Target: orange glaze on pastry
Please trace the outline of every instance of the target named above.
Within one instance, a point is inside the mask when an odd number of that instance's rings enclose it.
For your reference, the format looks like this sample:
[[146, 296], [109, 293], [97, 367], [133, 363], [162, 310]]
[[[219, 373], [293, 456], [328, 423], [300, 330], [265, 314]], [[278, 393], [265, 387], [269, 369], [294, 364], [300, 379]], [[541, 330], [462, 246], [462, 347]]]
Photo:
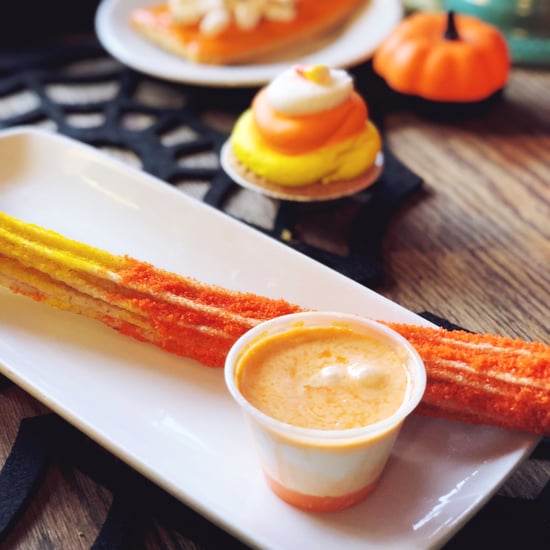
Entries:
[[341, 142], [364, 131], [368, 115], [368, 111], [365, 103], [355, 90], [343, 103], [331, 109], [319, 113], [296, 116], [287, 115], [274, 110], [267, 97], [267, 92], [265, 88], [256, 95], [252, 105], [254, 119], [257, 129], [268, 146], [274, 150], [288, 155], [299, 154]]
[[355, 0], [338, 0], [337, 7], [333, 2], [314, 0], [300, 0], [297, 4], [295, 18], [289, 21], [273, 21], [262, 19], [254, 29], [241, 31], [232, 20], [229, 26], [216, 35], [209, 35], [200, 31], [198, 24], [180, 24], [175, 21], [167, 4], [163, 4], [138, 8], [131, 15], [131, 21], [139, 27], [144, 27], [163, 34], [180, 43], [191, 59], [202, 61], [231, 59], [236, 60], [245, 56], [250, 57], [254, 51], [262, 52], [267, 45], [286, 39], [290, 36], [300, 36], [302, 31], [321, 26], [325, 20], [334, 20], [335, 12], [348, 12], [359, 2]]

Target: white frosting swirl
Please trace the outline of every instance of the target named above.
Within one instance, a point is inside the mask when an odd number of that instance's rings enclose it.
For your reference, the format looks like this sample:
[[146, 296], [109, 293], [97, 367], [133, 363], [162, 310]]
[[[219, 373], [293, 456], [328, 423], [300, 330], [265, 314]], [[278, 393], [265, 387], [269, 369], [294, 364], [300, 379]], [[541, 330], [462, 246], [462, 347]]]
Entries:
[[353, 90], [353, 81], [351, 77], [346, 71], [320, 66], [312, 67], [294, 67], [283, 72], [274, 79], [267, 87], [266, 91], [269, 102], [276, 111], [288, 115], [307, 115], [327, 110], [337, 106], [347, 99]]
[[360, 384], [372, 387], [381, 387], [386, 383], [387, 375], [384, 369], [375, 362], [367, 363], [360, 360], [347, 365], [331, 365], [324, 367], [312, 376], [306, 386], [313, 387], [332, 387], [341, 384]]

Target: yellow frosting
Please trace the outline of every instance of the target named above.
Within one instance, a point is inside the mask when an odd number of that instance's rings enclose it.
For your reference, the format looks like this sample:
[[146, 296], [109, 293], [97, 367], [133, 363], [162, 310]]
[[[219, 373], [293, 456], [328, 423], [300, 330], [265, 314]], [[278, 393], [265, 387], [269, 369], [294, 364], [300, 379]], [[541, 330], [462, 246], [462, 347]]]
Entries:
[[231, 139], [234, 154], [238, 161], [257, 175], [277, 184], [296, 187], [306, 185], [320, 181], [324, 183], [355, 178], [372, 166], [381, 147], [381, 140], [378, 130], [370, 121], [366, 121], [365, 129], [357, 135], [338, 143], [302, 154], [292, 155], [285, 155], [269, 148], [258, 131], [254, 122], [252, 111], [249, 109], [240, 116], [232, 132]]

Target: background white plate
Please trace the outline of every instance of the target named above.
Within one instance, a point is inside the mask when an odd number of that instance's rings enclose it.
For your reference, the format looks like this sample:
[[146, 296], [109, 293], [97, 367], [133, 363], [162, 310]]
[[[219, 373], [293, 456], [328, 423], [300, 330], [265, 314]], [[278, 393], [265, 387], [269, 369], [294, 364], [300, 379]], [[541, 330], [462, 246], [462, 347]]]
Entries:
[[[408, 419], [378, 489], [363, 504], [342, 513], [317, 516], [298, 511], [278, 500], [268, 488], [260, 472], [244, 419], [226, 390], [221, 369], [212, 369], [135, 341], [89, 319], [56, 310], [0, 289], [0, 371], [119, 457], [178, 498], [252, 545], [268, 548], [379, 549], [427, 548], [442, 545], [496, 490], [510, 472], [532, 450], [538, 438], [494, 429], [419, 417]], [[306, 307], [363, 314], [378, 319], [428, 324], [425, 320], [358, 284], [158, 180], [108, 157], [88, 146], [44, 131], [21, 128], [0, 133], [0, 210], [118, 254], [125, 253], [167, 269], [224, 286], [283, 298]]]
[[259, 64], [227, 66], [203, 65], [187, 61], [167, 52], [147, 41], [128, 25], [129, 16], [134, 8], [155, 2], [152, 0], [103, 0], [96, 13], [96, 30], [98, 38], [107, 51], [120, 61], [132, 68], [159, 78], [174, 81], [213, 86], [255, 86], [264, 84], [272, 79], [291, 63], [299, 62], [328, 65], [334, 67], [350, 67], [366, 60], [371, 56], [375, 49], [401, 19], [403, 12], [400, 0], [370, 0], [336, 37], [326, 39], [309, 49], [308, 53], [296, 50], [286, 53], [284, 57], [271, 58]]

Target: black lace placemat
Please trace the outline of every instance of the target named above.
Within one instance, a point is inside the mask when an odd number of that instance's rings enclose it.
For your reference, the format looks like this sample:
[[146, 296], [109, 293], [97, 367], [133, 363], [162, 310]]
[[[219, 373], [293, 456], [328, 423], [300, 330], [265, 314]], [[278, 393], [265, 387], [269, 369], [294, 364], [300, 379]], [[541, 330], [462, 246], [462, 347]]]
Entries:
[[[65, 135], [100, 148], [113, 148], [130, 152], [137, 158], [144, 170], [166, 182], [186, 190], [186, 182], [204, 182], [207, 188], [200, 198], [205, 202], [235, 217], [239, 217], [230, 207], [238, 194], [251, 194], [233, 183], [218, 166], [219, 150], [229, 134], [208, 121], [208, 113], [213, 111], [235, 117], [249, 105], [256, 89], [216, 89], [158, 81], [115, 63], [102, 68], [101, 62], [113, 61], [95, 41], [86, 40], [69, 45], [12, 51], [0, 56], [0, 99], [11, 99], [13, 104], [29, 103], [28, 107], [13, 113], [0, 114], [0, 129], [21, 125], [46, 124]], [[355, 280], [372, 288], [383, 279], [382, 243], [388, 222], [405, 200], [421, 186], [423, 180], [407, 168], [386, 146], [384, 170], [380, 178], [371, 188], [350, 197], [319, 203], [296, 203], [273, 200], [275, 214], [271, 220], [256, 220], [242, 216], [242, 221]], [[103, 99], [89, 99], [84, 90], [108, 84], [114, 92]], [[173, 144], [167, 143], [163, 137], [179, 128], [188, 129], [185, 141]], [[77, 89], [84, 99], [77, 101], [56, 93], [56, 88], [63, 85]], [[162, 88], [182, 97], [182, 105], [162, 105]], [[145, 100], [139, 96], [144, 84], [157, 86], [157, 96]], [[130, 127], [124, 122], [131, 114], [149, 121], [141, 128]], [[78, 117], [99, 122], [79, 126], [72, 122]], [[210, 155], [210, 165], [199, 160]], [[364, 79], [357, 78], [358, 87]]]

